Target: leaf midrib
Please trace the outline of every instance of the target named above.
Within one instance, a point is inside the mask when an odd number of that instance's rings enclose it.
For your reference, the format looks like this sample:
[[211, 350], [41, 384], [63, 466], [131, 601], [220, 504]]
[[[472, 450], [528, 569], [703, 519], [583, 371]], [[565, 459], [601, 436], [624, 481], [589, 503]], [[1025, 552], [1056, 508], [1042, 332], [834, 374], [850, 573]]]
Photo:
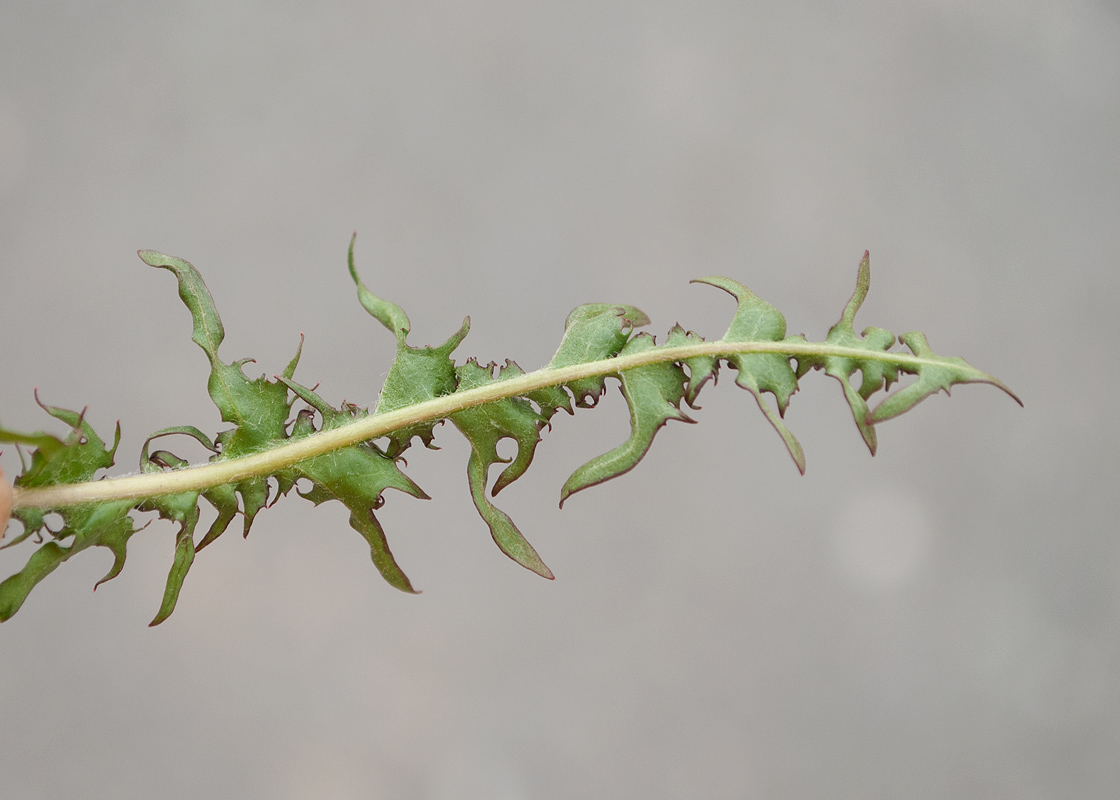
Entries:
[[135, 499], [202, 490], [251, 478], [270, 475], [307, 459], [364, 441], [372, 440], [417, 423], [442, 419], [457, 411], [593, 376], [607, 376], [650, 364], [665, 362], [682, 362], [698, 356], [720, 356], [738, 353], [777, 353], [794, 357], [806, 355], [892, 362], [910, 373], [921, 367], [943, 367], [974, 372], [974, 380], [992, 383], [1014, 397], [1013, 393], [997, 379], [977, 369], [947, 359], [799, 341], [784, 340], [775, 342], [734, 342], [714, 341], [675, 347], [661, 347], [627, 355], [556, 368], [547, 367], [523, 375], [442, 396], [390, 412], [367, 416], [342, 426], [323, 431], [249, 455], [166, 472], [111, 478], [77, 484], [32, 488], [14, 487], [13, 509], [29, 507], [50, 509], [118, 499]]

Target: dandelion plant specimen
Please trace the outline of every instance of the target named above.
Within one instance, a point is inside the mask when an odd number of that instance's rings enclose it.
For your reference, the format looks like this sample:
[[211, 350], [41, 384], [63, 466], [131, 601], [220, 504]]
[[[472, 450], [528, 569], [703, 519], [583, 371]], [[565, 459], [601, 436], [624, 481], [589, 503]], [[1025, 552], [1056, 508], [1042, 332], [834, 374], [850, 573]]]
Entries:
[[[316, 504], [337, 500], [350, 511], [350, 524], [368, 543], [374, 564], [388, 582], [407, 593], [415, 590], [392, 554], [376, 513], [389, 487], [422, 499], [428, 495], [401, 470], [401, 457], [417, 438], [432, 448], [435, 424], [448, 419], [472, 446], [466, 472], [472, 499], [498, 547], [515, 562], [549, 579], [553, 574], [510, 518], [490, 500], [528, 470], [543, 432], [558, 411], [593, 407], [605, 391], [607, 378], [618, 380], [630, 412], [631, 435], [622, 445], [576, 469], [561, 489], [561, 504], [574, 493], [629, 471], [644, 457], [659, 429], [671, 420], [692, 421], [680, 404], [695, 408], [699, 392], [724, 364], [736, 370], [736, 384], [748, 391], [784, 442], [799, 471], [806, 469], [803, 449], [782, 418], [803, 374], [819, 368], [840, 383], [856, 424], [872, 455], [876, 449], [876, 425], [907, 411], [932, 394], [960, 383], [988, 382], [1019, 399], [999, 381], [958, 358], [935, 355], [919, 331], [897, 337], [908, 350], [891, 350], [896, 336], [878, 327], [855, 334], [854, 319], [871, 281], [867, 253], [859, 265], [856, 290], [823, 343], [788, 335], [782, 313], [733, 279], [714, 276], [693, 281], [722, 289], [738, 302], [723, 338], [710, 342], [676, 324], [662, 344], [635, 329], [650, 324], [644, 313], [629, 305], [595, 304], [579, 306], [569, 315], [557, 352], [546, 367], [528, 374], [512, 361], [482, 365], [472, 358], [459, 365], [451, 357], [469, 331], [469, 318], [439, 347], [417, 347], [408, 343], [410, 324], [404, 309], [369, 292], [354, 267], [352, 238], [348, 263], [361, 304], [396, 339], [396, 355], [372, 412], [346, 402], [338, 409], [294, 379], [299, 350], [279, 376], [250, 379], [242, 371], [249, 358], [226, 362], [218, 354], [225, 333], [212, 298], [199, 273], [186, 261], [151, 251], [138, 252], [145, 264], [172, 272], [194, 323], [192, 338], [210, 361], [209, 393], [229, 428], [211, 437], [190, 424], [152, 432], [141, 447], [139, 475], [98, 480], [96, 474], [112, 465], [120, 434], [119, 423], [110, 447], [78, 412], [40, 404], [70, 429], [63, 439], [45, 432], [22, 433], [0, 428], [0, 441], [19, 446], [24, 468], [11, 487], [0, 478], [0, 534], [11, 515], [24, 528], [5, 548], [35, 538], [39, 544], [21, 570], [0, 583], [0, 622], [11, 617], [41, 580], [77, 553], [95, 545], [111, 550], [115, 562], [100, 583], [116, 577], [124, 566], [128, 541], [137, 532], [130, 511], [151, 511], [178, 524], [174, 559], [154, 626], [171, 615], [194, 557], [241, 515], [246, 536], [258, 512], [292, 490]], [[191, 437], [213, 453], [207, 464], [193, 465], [154, 444], [174, 435]], [[867, 401], [906, 373], [917, 379], [870, 408]], [[202, 499], [215, 508], [216, 517], [202, 538], [195, 537]], [[496, 444], [504, 438], [516, 441], [516, 457], [501, 458]], [[63, 519], [58, 531], [45, 526], [45, 516], [53, 511]], [[490, 487], [490, 468], [498, 463], [506, 465]]]

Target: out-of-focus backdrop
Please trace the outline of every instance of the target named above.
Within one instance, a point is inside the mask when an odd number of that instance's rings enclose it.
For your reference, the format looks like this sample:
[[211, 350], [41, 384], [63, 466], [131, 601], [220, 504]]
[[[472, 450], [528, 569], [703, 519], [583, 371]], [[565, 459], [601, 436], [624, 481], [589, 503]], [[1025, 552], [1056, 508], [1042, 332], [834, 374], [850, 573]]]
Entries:
[[[143, 266], [133, 252], [148, 247], [190, 259], [204, 274], [226, 323], [225, 358], [255, 357], [248, 374], [279, 372], [307, 333], [299, 377], [331, 400], [372, 404], [393, 353], [392, 339], [357, 304], [344, 260], [351, 231], [366, 284], [409, 311], [415, 344], [442, 342], [469, 313], [474, 327], [458, 354], [540, 367], [552, 355], [569, 309], [588, 301], [629, 302], [648, 312], [660, 336], [675, 322], [718, 338], [734, 310], [725, 294], [687, 281], [714, 273], [737, 278], [785, 312], [791, 331], [822, 339], [850, 294], [862, 251], [871, 250], [872, 289], [857, 324], [926, 332], [934, 348], [995, 373], [1024, 397], [1025, 411], [992, 387], [963, 386], [880, 428], [880, 455], [868, 457], [835, 381], [810, 374], [785, 418], [806, 447], [809, 473], [801, 477], [751, 398], [727, 378], [704, 394], [699, 426], [669, 425], [637, 470], [556, 507], [559, 486], [574, 467], [626, 438], [627, 410], [614, 387], [597, 411], [558, 417], [531, 471], [499, 499], [559, 577], [547, 583], [502, 557], [471, 505], [464, 477], [468, 448], [453, 430], [439, 429], [440, 452], [411, 451], [408, 471], [434, 500], [390, 494], [379, 518], [422, 596], [404, 596], [382, 582], [343, 510], [289, 498], [260, 517], [246, 542], [235, 529], [198, 557], [172, 619], [150, 630], [173, 551], [174, 527], [160, 521], [133, 538], [123, 575], [90, 593], [112, 561], [101, 549], [61, 566], [0, 631], [1, 794], [21, 798], [946, 798], [1115, 798], [1120, 772], [1120, 552], [1115, 349], [1120, 278], [1120, 12], [1112, 2], [606, 3], [590, 2], [224, 3], [4, 2], [0, 16], [0, 424], [61, 430], [33, 401], [82, 409], [103, 436], [122, 420], [118, 470], [133, 471], [144, 435], [167, 425], [224, 428], [206, 394], [207, 367], [169, 274]], [[0, 551], [3, 576], [20, 568], [31, 548]], [[19, 468], [10, 445], [1, 458], [9, 477]]]

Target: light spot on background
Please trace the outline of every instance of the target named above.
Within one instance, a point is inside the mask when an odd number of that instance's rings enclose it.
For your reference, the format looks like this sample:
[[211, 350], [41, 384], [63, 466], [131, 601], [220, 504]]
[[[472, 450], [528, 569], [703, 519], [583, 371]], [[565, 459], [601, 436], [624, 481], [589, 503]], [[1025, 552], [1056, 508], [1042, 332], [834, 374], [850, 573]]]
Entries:
[[911, 580], [928, 559], [931, 538], [928, 516], [921, 497], [907, 489], [884, 487], [859, 493], [843, 508], [832, 532], [832, 537], [837, 568], [841, 574], [852, 586], [865, 591], [878, 592], [895, 590]]

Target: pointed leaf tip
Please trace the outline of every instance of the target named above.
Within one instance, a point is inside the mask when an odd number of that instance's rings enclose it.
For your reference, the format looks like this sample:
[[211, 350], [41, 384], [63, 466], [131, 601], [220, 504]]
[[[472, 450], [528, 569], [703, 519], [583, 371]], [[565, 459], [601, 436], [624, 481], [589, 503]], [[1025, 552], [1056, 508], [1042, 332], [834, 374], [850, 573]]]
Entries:
[[399, 305], [383, 299], [373, 294], [363, 283], [356, 269], [354, 257], [354, 248], [357, 232], [351, 238], [348, 254], [348, 266], [349, 272], [356, 286], [359, 300], [362, 306], [400, 341], [404, 341], [410, 331], [410, 321], [407, 315]]
[[150, 250], [139, 250], [137, 255], [149, 266], [170, 270], [177, 277], [180, 298], [191, 313], [194, 326], [191, 339], [205, 351], [212, 364], [218, 361], [217, 351], [224, 338], [224, 328], [216, 308], [213, 298], [200, 274], [194, 266], [185, 260]]
[[[295, 354], [282, 373], [283, 377], [288, 379], [292, 378], [300, 360], [305, 339], [304, 333], [300, 331], [300, 340]], [[280, 376], [273, 376], [278, 379]]]
[[842, 315], [840, 324], [852, 327], [854, 323], [854, 319], [856, 314], [868, 295], [870, 282], [869, 251], [865, 251], [857, 270], [857, 285]]
[[185, 578], [193, 562], [195, 555], [195, 549], [193, 539], [193, 524], [185, 525], [178, 537], [173, 565], [169, 572], [163, 600], [157, 614], [149, 624], [149, 627], [154, 627], [165, 621], [173, 613]]

